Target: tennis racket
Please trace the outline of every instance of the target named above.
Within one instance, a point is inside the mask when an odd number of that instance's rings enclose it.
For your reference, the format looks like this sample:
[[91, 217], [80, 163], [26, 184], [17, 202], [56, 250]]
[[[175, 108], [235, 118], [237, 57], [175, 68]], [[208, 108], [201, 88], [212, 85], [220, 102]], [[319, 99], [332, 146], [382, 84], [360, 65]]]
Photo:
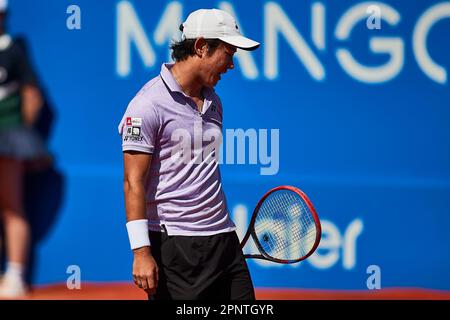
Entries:
[[260, 254], [244, 254], [244, 258], [250, 258], [263, 259], [279, 263], [287, 264], [299, 262], [309, 257], [318, 247], [321, 237], [321, 225], [317, 214], [311, 202], [306, 195], [300, 190], [292, 186], [279, 186], [268, 191], [261, 199], [256, 206], [247, 231], [243, 239], [240, 244], [242, 250], [251, 236]]

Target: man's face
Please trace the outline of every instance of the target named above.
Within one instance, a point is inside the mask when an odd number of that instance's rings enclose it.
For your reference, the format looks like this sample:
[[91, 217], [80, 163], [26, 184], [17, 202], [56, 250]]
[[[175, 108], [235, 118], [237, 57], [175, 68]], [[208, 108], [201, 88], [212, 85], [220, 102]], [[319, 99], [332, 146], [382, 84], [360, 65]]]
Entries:
[[210, 53], [203, 57], [201, 72], [201, 77], [204, 85], [211, 88], [215, 86], [221, 78], [221, 74], [227, 72], [228, 69], [234, 69], [233, 57], [236, 51], [236, 47], [222, 42], [216, 49], [213, 53]]

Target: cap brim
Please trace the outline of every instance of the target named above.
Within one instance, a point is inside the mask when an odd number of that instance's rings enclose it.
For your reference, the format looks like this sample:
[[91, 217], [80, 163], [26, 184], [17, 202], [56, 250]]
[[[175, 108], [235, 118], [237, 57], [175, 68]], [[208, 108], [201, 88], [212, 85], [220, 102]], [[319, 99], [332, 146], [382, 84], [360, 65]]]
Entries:
[[243, 36], [229, 36], [225, 37], [221, 37], [217, 38], [238, 48], [245, 50], [250, 51], [257, 49], [260, 45], [261, 44], [257, 42]]

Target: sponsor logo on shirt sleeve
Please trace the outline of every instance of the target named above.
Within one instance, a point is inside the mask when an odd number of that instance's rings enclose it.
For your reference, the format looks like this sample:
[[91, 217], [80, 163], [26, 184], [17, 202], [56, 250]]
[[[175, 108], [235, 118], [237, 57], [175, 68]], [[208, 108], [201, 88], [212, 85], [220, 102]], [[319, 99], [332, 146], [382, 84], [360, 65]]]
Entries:
[[131, 135], [134, 136], [140, 136], [141, 134], [141, 128], [139, 127], [134, 127], [133, 125], [132, 130], [132, 131]]
[[126, 125], [129, 126], [142, 126], [142, 118], [138, 118], [128, 117], [126, 119]]
[[131, 125], [134, 126], [141, 126], [142, 124], [142, 118], [131, 118]]
[[126, 127], [126, 133], [123, 138], [124, 142], [128, 141], [133, 142], [141, 142], [143, 141], [142, 130], [141, 128], [142, 124], [142, 118], [137, 118], [127, 117], [126, 120], [127, 129]]

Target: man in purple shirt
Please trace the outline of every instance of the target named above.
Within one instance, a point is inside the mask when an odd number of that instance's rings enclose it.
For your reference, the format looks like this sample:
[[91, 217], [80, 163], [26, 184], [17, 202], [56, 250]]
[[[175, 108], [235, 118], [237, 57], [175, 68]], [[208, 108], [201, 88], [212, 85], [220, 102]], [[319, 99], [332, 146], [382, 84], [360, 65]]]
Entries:
[[208, 10], [203, 9], [192, 12], [181, 26], [182, 40], [171, 45], [174, 64], [163, 64], [160, 75], [149, 81], [130, 102], [119, 126], [124, 158], [124, 187], [128, 235], [134, 255], [133, 274], [135, 284], [149, 294], [149, 298], [162, 299], [241, 299], [254, 300], [254, 290], [248, 268], [239, 245], [234, 224], [230, 218], [221, 182], [218, 159], [222, 127], [222, 104], [213, 88], [228, 69], [233, 69], [233, 56], [237, 49], [255, 50], [260, 44], [241, 35], [234, 19], [229, 13], [215, 9]]

